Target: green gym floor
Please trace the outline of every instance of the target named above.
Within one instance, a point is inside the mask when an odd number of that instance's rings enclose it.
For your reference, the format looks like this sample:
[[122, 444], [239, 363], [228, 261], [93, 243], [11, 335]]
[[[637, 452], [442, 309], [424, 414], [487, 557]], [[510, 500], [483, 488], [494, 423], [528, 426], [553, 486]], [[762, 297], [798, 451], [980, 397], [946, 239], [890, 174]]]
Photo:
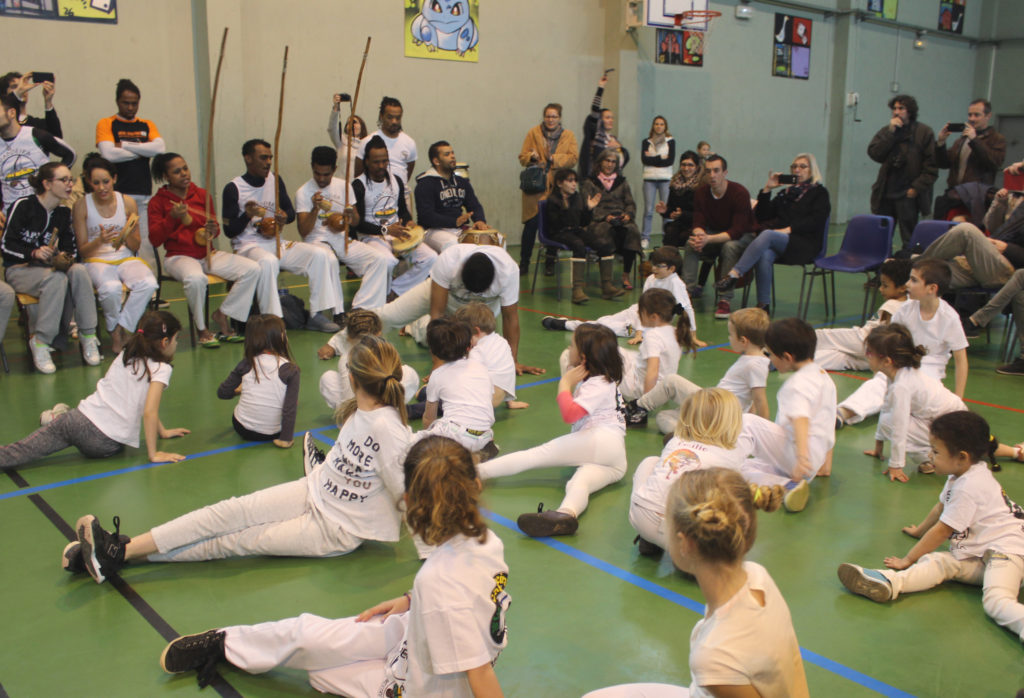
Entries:
[[[129, 536], [200, 506], [302, 476], [299, 442], [289, 450], [241, 442], [231, 427], [232, 402], [216, 400], [214, 389], [241, 357], [241, 344], [194, 350], [183, 335], [160, 413], [165, 426], [190, 428], [193, 433], [162, 448], [190, 455], [180, 464], [150, 465], [144, 449], [130, 449], [111, 459], [90, 461], [69, 450], [0, 477], [1, 583], [7, 589], [0, 646], [0, 696], [185, 696], [199, 691], [193, 677], [167, 677], [157, 663], [168, 639], [214, 627], [277, 619], [308, 612], [330, 617], [349, 616], [408, 589], [419, 566], [409, 538], [396, 545], [369, 543], [349, 556], [332, 559], [248, 559], [186, 564], [144, 564], [124, 569], [121, 581], [97, 586], [88, 576], [69, 576], [58, 566], [60, 554], [79, 515], [94, 513], [108, 529], [115, 514]], [[902, 554], [913, 544], [899, 529], [924, 518], [942, 487], [940, 477], [912, 474], [910, 484], [893, 484], [880, 475], [882, 465], [860, 454], [873, 443], [874, 419], [838, 433], [833, 476], [814, 480], [810, 504], [801, 514], [760, 514], [759, 536], [749, 558], [766, 566], [789, 603], [813, 696], [1013, 696], [1024, 684], [1024, 651], [1019, 640], [984, 616], [979, 588], [951, 584], [880, 606], [843, 590], [835, 571], [844, 560], [879, 567], [885, 555]], [[652, 425], [627, 433], [630, 471], [621, 482], [594, 495], [575, 537], [534, 541], [518, 533], [513, 522], [521, 512], [559, 503], [570, 468], [535, 471], [491, 483], [482, 498], [494, 531], [504, 540], [512, 599], [509, 643], [496, 666], [507, 696], [571, 697], [608, 684], [647, 681], [689, 685], [688, 640], [703, 600], [695, 582], [674, 571], [670, 561], [639, 558], [627, 518], [632, 471], [643, 457], [660, 453], [661, 438]], [[583, 307], [556, 300], [552, 279], [541, 276], [534, 294], [525, 283], [520, 304], [522, 362], [547, 367], [547, 376], [521, 376], [519, 398], [532, 404], [526, 411], [498, 410], [494, 432], [503, 452], [518, 451], [567, 432], [556, 409], [557, 358], [571, 335], [543, 330], [539, 320], [550, 312], [593, 319], [635, 302], [639, 289], [617, 301], [594, 299]], [[1, 443], [13, 442], [37, 427], [39, 412], [58, 402], [78, 404], [109, 366], [85, 367], [74, 350], [57, 357], [58, 373], [47, 376], [34, 372], [13, 317], [5, 343], [12, 373], [0, 376]], [[995, 325], [989, 346], [983, 338], [972, 342], [966, 398], [1005, 443], [1024, 440], [1022, 378], [995, 374], [1003, 325]], [[298, 330], [289, 334], [293, 352], [304, 373], [297, 430], [313, 430], [326, 447], [338, 432], [317, 390], [320, 373], [335, 366], [315, 356], [326, 335]], [[735, 357], [726, 349], [726, 322], [714, 320], [712, 298], [695, 301], [700, 336], [710, 347], [681, 363], [680, 372], [702, 385], [714, 386]], [[280, 670], [256, 677], [224, 666], [221, 680], [204, 694], [263, 696], [315, 695], [302, 672]], [[840, 276], [838, 325], [859, 323], [864, 276]], [[800, 271], [777, 267], [778, 317], [795, 314]], [[1007, 461], [998, 477], [1012, 499], [1024, 503], [1024, 465]], [[428, 352], [407, 338], [392, 335], [404, 360], [422, 372], [429, 366]], [[176, 315], [187, 322], [180, 286], [171, 283], [164, 293]], [[841, 400], [868, 374], [834, 374]], [[819, 326], [825, 320], [819, 283], [808, 319]], [[767, 385], [773, 417], [780, 376], [772, 372]], [[305, 296], [301, 278], [286, 276], [281, 280]]]

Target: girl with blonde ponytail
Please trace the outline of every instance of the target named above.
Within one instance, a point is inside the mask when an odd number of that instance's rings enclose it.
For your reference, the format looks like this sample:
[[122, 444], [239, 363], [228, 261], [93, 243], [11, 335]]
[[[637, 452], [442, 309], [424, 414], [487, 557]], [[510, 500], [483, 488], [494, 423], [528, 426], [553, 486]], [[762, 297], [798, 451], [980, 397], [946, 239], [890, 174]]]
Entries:
[[311, 433], [305, 433], [303, 444], [305, 477], [236, 498], [231, 498], [184, 515], [127, 541], [102, 529], [94, 516], [88, 515], [78, 520], [79, 541], [66, 547], [62, 565], [69, 571], [88, 571], [98, 583], [130, 561], [198, 561], [250, 555], [326, 557], [344, 555], [358, 548], [364, 540], [398, 541], [401, 521], [399, 507], [404, 491], [402, 464], [411, 438], [405, 411], [401, 361], [395, 348], [382, 338], [367, 335], [349, 352], [348, 365], [354, 396], [337, 411], [341, 432], [327, 455], [314, 446]]
[[766, 569], [760, 565], [743, 559], [755, 541], [757, 526], [754, 499], [749, 485], [737, 471], [717, 467], [682, 473], [669, 490], [666, 506], [667, 533], [665, 543], [676, 567], [695, 576], [706, 602], [704, 617], [695, 625], [690, 638], [689, 669], [692, 680], [689, 689], [663, 684], [637, 684], [606, 688], [588, 694], [583, 698], [622, 698], [640, 695], [650, 698], [702, 698], [725, 695], [770, 698], [805, 698], [809, 695], [803, 665], [788, 606]]

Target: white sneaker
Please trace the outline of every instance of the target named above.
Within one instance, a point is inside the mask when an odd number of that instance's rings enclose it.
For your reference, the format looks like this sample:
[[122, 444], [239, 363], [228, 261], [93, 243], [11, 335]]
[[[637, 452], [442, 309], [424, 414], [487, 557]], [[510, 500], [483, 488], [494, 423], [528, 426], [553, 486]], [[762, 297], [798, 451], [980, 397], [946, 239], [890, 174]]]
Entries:
[[642, 239], [641, 243], [641, 247], [644, 251], [645, 250], [649, 249], [650, 245], [650, 243], [649, 239]]
[[29, 345], [34, 365], [39, 372], [46, 374], [51, 374], [56, 371], [56, 367], [49, 355], [52, 350], [50, 346], [37, 341], [34, 335], [29, 339]]
[[83, 334], [80, 337], [80, 346], [84, 361], [91, 366], [95, 366], [100, 364], [102, 357], [100, 350], [100, 342], [96, 334], [87, 335]]
[[57, 403], [53, 408], [43, 411], [40, 416], [40, 425], [45, 426], [52, 422], [54, 419], [70, 410], [70, 406], [64, 403]]

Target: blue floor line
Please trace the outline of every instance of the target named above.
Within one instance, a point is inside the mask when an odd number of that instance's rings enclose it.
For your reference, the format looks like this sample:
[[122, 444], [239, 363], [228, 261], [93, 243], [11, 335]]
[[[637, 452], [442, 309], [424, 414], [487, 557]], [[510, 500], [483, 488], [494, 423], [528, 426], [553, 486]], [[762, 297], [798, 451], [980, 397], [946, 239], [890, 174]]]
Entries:
[[[649, 580], [615, 566], [601, 559], [572, 547], [558, 540], [551, 538], [536, 538], [534, 540], [603, 572], [703, 616], [704, 612], [704, 605], [679, 593], [665, 588]], [[913, 694], [908, 693], [805, 648], [801, 648], [801, 654], [804, 660], [850, 681], [861, 685], [882, 695], [898, 698], [914, 698]], [[524, 535], [515, 522], [490, 510], [482, 509], [484, 517], [519, 534]]]

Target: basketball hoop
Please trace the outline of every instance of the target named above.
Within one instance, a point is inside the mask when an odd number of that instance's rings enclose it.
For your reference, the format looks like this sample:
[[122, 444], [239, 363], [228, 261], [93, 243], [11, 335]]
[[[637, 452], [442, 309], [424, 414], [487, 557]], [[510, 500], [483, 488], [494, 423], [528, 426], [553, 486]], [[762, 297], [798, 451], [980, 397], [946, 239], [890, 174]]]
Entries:
[[713, 21], [721, 16], [721, 12], [713, 10], [688, 10], [674, 16], [675, 27], [676, 26], [691, 34], [685, 43], [687, 51], [694, 56], [703, 56], [706, 42], [711, 36]]

